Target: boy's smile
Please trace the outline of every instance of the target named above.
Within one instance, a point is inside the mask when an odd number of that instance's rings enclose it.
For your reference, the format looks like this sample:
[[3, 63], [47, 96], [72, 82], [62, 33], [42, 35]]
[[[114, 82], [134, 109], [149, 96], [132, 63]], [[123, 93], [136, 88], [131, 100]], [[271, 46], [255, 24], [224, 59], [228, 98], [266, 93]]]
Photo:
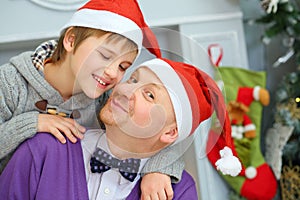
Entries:
[[100, 88], [104, 88], [103, 89], [105, 88], [102, 86], [106, 86], [110, 84], [109, 82], [104, 80], [100, 77], [94, 74], [91, 75], [95, 78], [94, 79], [100, 84], [96, 85]]

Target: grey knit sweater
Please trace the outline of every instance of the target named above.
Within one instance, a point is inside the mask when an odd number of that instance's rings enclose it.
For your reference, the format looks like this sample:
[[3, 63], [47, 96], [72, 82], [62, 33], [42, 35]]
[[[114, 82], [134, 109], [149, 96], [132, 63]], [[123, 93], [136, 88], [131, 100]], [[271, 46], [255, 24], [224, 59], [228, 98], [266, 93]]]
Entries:
[[[49, 105], [55, 106], [60, 109], [71, 111], [77, 109], [82, 116], [76, 121], [83, 126], [97, 128], [99, 125], [97, 118], [100, 103], [105, 102], [104, 95], [100, 99], [94, 100], [89, 98], [83, 93], [75, 95], [66, 101], [64, 101], [58, 91], [53, 88], [44, 78], [42, 73], [34, 66], [32, 56], [33, 52], [25, 52], [15, 57], [11, 58], [10, 62], [0, 67], [0, 138], [0, 173], [1, 173], [7, 161], [11, 156], [12, 152], [16, 149], [18, 145], [26, 139], [35, 135], [37, 131], [38, 110], [35, 105], [36, 101], [47, 100]], [[161, 172], [172, 176], [173, 181], [178, 181], [181, 177], [184, 165], [182, 160], [178, 158], [178, 154], [173, 152], [174, 146], [158, 154], [153, 158], [148, 161], [144, 168], [143, 173], [154, 172]], [[176, 161], [170, 164], [167, 168], [165, 163], [171, 160]]]
[[83, 93], [78, 94], [73, 96], [68, 100], [64, 102], [60, 95], [44, 78], [32, 63], [31, 52], [25, 52], [18, 56], [11, 58], [10, 63], [0, 66], [0, 123], [1, 121], [0, 130], [1, 137], [0, 142], [0, 159], [10, 153], [23, 141], [27, 138], [32, 137], [37, 131], [38, 110], [35, 106], [36, 102], [44, 99], [48, 101], [48, 104], [56, 106], [61, 109], [68, 110], [70, 111], [76, 109], [81, 113], [81, 117], [78, 119], [78, 123], [88, 126], [92, 126], [94, 127], [98, 124], [96, 114], [96, 101], [89, 98]]

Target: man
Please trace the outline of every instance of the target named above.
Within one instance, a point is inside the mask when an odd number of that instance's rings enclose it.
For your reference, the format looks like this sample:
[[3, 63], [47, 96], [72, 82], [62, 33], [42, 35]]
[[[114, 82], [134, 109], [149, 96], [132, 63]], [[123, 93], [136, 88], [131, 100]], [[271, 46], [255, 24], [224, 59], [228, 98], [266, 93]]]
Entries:
[[[163, 59], [153, 59], [143, 64], [135, 70], [127, 81], [116, 86], [105, 106], [101, 111], [100, 116], [105, 125], [106, 130], [90, 130], [85, 134], [85, 138], [79, 143], [62, 145], [50, 135], [41, 133], [21, 145], [18, 149], [0, 177], [0, 196], [6, 199], [114, 199], [140, 199], [139, 182], [140, 178], [139, 174], [147, 159], [171, 145], [179, 145], [187, 137], [192, 134], [201, 122], [211, 116], [213, 108], [218, 108], [217, 115], [224, 129], [222, 135], [227, 138], [230, 133], [230, 123], [220, 91], [211, 79], [204, 73], [192, 66]], [[194, 181], [188, 173], [184, 171], [180, 182], [172, 185], [174, 192], [174, 199], [198, 199]], [[231, 155], [220, 159], [218, 163], [224, 163], [218, 166], [223, 172], [232, 172], [232, 176], [240, 172], [240, 164], [237, 159], [233, 157], [231, 151], [227, 149], [225, 153]], [[223, 170], [227, 160], [236, 162], [236, 166], [232, 163], [232, 168]]]

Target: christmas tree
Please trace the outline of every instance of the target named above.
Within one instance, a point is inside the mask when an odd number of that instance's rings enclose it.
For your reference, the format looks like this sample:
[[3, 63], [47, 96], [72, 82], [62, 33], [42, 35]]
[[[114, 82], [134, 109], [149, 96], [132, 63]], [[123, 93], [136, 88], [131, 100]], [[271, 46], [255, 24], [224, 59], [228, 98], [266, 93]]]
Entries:
[[[299, 1], [277, 0], [262, 0], [261, 3], [262, 7], [265, 11], [265, 14], [259, 18], [255, 20], [258, 23], [264, 24], [266, 27], [264, 35], [262, 37], [262, 41], [267, 44], [274, 38], [279, 35], [284, 39], [283, 44], [289, 48], [288, 52], [282, 57], [277, 60], [273, 65], [278, 65], [283, 62], [284, 62], [292, 56], [295, 56], [297, 65], [300, 66], [300, 20]], [[295, 164], [299, 164], [300, 158], [300, 71], [298, 67], [296, 67], [296, 71], [284, 76], [276, 92], [276, 100], [277, 106], [275, 110], [275, 121], [281, 124], [294, 127], [294, 131], [292, 136], [284, 148], [283, 155], [284, 162], [291, 162]]]

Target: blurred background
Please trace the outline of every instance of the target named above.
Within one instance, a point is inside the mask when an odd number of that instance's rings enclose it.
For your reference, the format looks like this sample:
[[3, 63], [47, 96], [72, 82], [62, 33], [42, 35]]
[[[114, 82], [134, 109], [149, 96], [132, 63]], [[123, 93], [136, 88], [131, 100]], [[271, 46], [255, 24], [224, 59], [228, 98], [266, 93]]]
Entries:
[[[147, 22], [153, 29], [158, 38], [165, 57], [193, 64], [215, 77], [215, 67], [213, 62], [219, 58], [222, 50], [222, 58], [219, 63], [219, 67], [223, 66], [265, 72], [266, 76], [266, 87], [270, 95], [270, 104], [264, 107], [262, 113], [257, 113], [262, 116], [259, 137], [260, 142], [257, 147], [267, 161], [275, 158], [266, 158], [268, 148], [266, 143], [279, 143], [275, 137], [267, 137], [267, 133], [277, 124], [294, 128], [291, 136], [283, 136], [285, 141], [281, 148], [277, 150], [277, 171], [280, 167], [279, 174], [276, 178], [278, 184], [275, 199], [288, 199], [284, 194], [286, 190], [299, 196], [299, 179], [296, 178], [296, 186], [292, 189], [285, 189], [281, 175], [283, 166], [293, 167], [299, 165], [299, 151], [300, 145], [299, 132], [299, 102], [292, 110], [288, 108], [288, 101], [300, 96], [298, 80], [299, 76], [298, 69], [299, 62], [298, 55], [298, 40], [300, 29], [299, 22], [300, 18], [298, 1], [272, 0], [212, 0], [208, 1], [202, 0], [166, 0], [162, 1], [156, 0], [138, 0]], [[0, 10], [0, 65], [8, 62], [9, 58], [24, 51], [33, 50], [44, 41], [58, 37], [62, 26], [66, 23], [76, 9], [87, 1], [83, 0], [2, 0]], [[230, 184], [217, 173], [208, 161], [205, 155], [205, 140], [208, 130], [208, 121], [200, 127], [198, 136], [184, 154], [186, 161], [186, 168], [192, 174], [196, 181], [200, 198], [205, 200], [236, 199], [244, 199], [237, 191], [233, 192]], [[150, 55], [144, 54], [137, 62], [147, 59]], [[287, 107], [280, 109], [276, 107], [280, 103]], [[207, 55], [209, 47], [212, 55]], [[276, 132], [280, 132], [278, 126]], [[282, 153], [284, 157], [281, 162]], [[296, 195], [294, 199], [300, 198]]]

